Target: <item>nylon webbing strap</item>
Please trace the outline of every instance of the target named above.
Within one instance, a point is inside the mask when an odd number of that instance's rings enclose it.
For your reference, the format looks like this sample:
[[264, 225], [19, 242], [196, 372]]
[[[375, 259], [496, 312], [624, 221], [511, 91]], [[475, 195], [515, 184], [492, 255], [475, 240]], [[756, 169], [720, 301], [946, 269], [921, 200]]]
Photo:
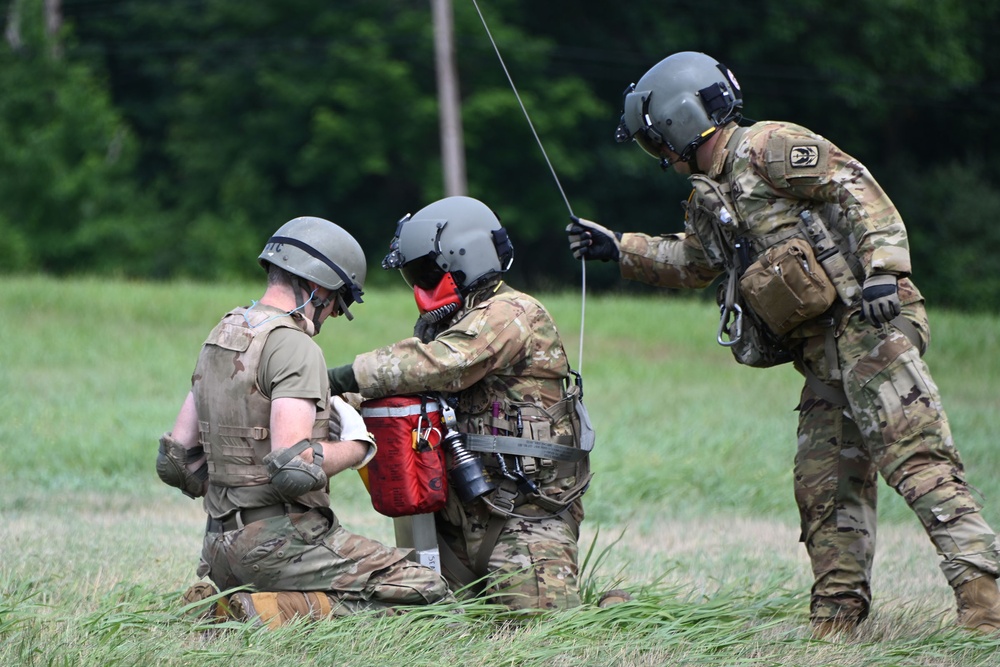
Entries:
[[439, 411], [439, 405], [435, 402], [428, 402], [424, 407], [419, 404], [408, 405], [404, 406], [362, 407], [360, 413], [363, 418], [394, 418], [421, 415], [425, 411], [435, 412]]
[[219, 435], [225, 437], [246, 437], [255, 440], [266, 440], [269, 436], [269, 430], [265, 427], [245, 427], [221, 425], [216, 428]]
[[919, 351], [920, 345], [920, 339], [919, 334], [915, 326], [908, 320], [901, 315], [890, 321], [890, 323], [901, 331], [910, 341]]
[[[825, 383], [804, 364], [799, 364], [805, 377], [806, 383], [812, 391], [824, 400], [835, 406], [848, 406], [849, 404], [847, 396], [843, 389], [831, 386]], [[920, 340], [918, 331], [910, 321], [901, 315], [888, 322], [903, 333], [915, 348], [919, 349]], [[838, 364], [834, 337], [832, 331], [828, 329], [826, 351], [828, 364], [832, 368]]]
[[494, 514], [490, 517], [487, 528], [477, 554], [473, 570], [483, 576], [489, 572], [489, 561], [496, 546], [503, 528], [506, 522], [506, 518]]
[[803, 363], [801, 367], [808, 387], [822, 399], [834, 406], [845, 407], [849, 404], [846, 394], [842, 389], [826, 384], [814, 373], [806, 366]]
[[444, 541], [440, 541], [438, 544], [442, 567], [443, 571], [462, 584], [462, 587], [469, 586], [479, 581], [478, 585], [473, 586], [473, 590], [478, 594], [485, 588], [484, 582], [480, 581], [481, 576], [475, 574], [472, 570], [459, 560], [458, 556], [454, 552]]
[[560, 461], [577, 462], [586, 457], [587, 452], [576, 448], [553, 443], [510, 436], [470, 434], [464, 434], [464, 442], [468, 450], [483, 453], [506, 454], [543, 458]]

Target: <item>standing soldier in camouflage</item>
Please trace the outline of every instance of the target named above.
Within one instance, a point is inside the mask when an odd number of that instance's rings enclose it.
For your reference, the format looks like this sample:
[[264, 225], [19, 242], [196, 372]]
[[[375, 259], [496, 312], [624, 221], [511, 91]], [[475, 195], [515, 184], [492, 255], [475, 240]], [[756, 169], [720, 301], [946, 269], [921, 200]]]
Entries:
[[[230, 311], [209, 335], [202, 348], [189, 392], [171, 432], [161, 437], [156, 469], [161, 479], [191, 497], [203, 497], [208, 521], [198, 576], [208, 576], [221, 590], [246, 585], [258, 592], [234, 593], [228, 603], [235, 617], [277, 626], [295, 616], [321, 617], [403, 605], [423, 605], [451, 597], [445, 582], [434, 570], [406, 560], [407, 552], [346, 531], [331, 510], [328, 479], [343, 470], [363, 466], [376, 452], [360, 414], [339, 398], [331, 399], [323, 353], [313, 339], [327, 317], [351, 316], [349, 305], [360, 301], [366, 270], [364, 253], [354, 238], [334, 223], [315, 217], [299, 217], [281, 226], [267, 242], [258, 260], [268, 273], [268, 285], [259, 302]], [[190, 588], [187, 599], [203, 597], [207, 583]]]
[[908, 502], [941, 556], [941, 568], [957, 597], [958, 621], [962, 626], [988, 632], [1000, 631], [997, 541], [970, 492], [937, 389], [921, 356], [931, 338], [922, 297], [911, 281], [907, 234], [897, 210], [864, 165], [807, 128], [785, 122], [741, 123], [742, 94], [731, 72], [708, 55], [684, 51], [662, 60], [626, 91], [617, 141], [634, 140], [666, 168], [688, 176], [694, 189], [686, 205], [685, 233], [656, 236], [614, 232], [590, 221], [575, 218], [566, 229], [576, 258], [618, 261], [622, 277], [669, 288], [703, 288], [721, 274], [719, 342], [730, 347], [739, 362], [761, 367], [792, 361], [806, 379], [799, 403], [798, 446], [794, 473], [795, 495], [801, 516], [802, 536], [816, 577], [811, 597], [811, 620], [816, 636], [855, 628], [868, 615], [872, 600], [870, 582], [874, 550], [878, 472]]
[[[431, 204], [400, 221], [383, 267], [398, 270], [413, 289], [420, 314], [412, 337], [358, 356], [351, 365], [329, 369], [332, 392], [358, 392], [366, 399], [405, 394], [437, 393], [456, 410], [457, 430], [463, 433], [465, 446], [486, 467], [487, 480], [470, 496], [487, 491], [464, 503], [454, 474], [446, 507], [434, 517], [444, 575], [455, 589], [487, 576], [488, 592], [499, 592], [498, 600], [512, 609], [552, 609], [578, 606], [578, 530], [584, 514], [581, 499], [590, 479], [588, 455], [593, 439], [555, 322], [539, 301], [508, 286], [500, 277], [511, 265], [514, 248], [495, 214], [483, 202], [467, 197], [450, 197]], [[449, 466], [454, 466], [454, 455], [449, 453]]]

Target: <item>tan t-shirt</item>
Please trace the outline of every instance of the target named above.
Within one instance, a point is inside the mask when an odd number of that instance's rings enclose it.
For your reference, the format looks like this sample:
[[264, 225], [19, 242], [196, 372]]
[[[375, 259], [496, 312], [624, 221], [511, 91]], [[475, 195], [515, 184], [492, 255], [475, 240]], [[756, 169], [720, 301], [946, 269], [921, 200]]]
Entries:
[[321, 350], [313, 340], [299, 331], [287, 328], [279, 328], [269, 334], [262, 351], [261, 361], [258, 371], [258, 382], [264, 393], [271, 400], [282, 398], [300, 398], [315, 401], [318, 410], [324, 408], [329, 397], [329, 384], [325, 359]]

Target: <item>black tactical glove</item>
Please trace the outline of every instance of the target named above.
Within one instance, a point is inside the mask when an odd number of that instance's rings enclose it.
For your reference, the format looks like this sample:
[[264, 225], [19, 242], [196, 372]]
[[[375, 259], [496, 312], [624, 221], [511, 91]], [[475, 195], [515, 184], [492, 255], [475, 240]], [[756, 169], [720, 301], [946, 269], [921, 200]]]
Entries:
[[442, 321], [433, 321], [420, 317], [415, 323], [413, 332], [414, 336], [420, 339], [422, 343], [427, 344], [436, 338], [437, 334], [443, 325]]
[[352, 364], [349, 364], [328, 369], [328, 376], [332, 395], [338, 395], [349, 392], [358, 392], [359, 388], [353, 368]]
[[571, 215], [571, 222], [566, 228], [571, 251], [576, 259], [611, 261], [619, 262], [621, 233], [610, 230], [594, 222]]
[[897, 277], [892, 274], [874, 274], [865, 280], [862, 293], [862, 318], [876, 326], [884, 325], [899, 315], [901, 311], [897, 285]]

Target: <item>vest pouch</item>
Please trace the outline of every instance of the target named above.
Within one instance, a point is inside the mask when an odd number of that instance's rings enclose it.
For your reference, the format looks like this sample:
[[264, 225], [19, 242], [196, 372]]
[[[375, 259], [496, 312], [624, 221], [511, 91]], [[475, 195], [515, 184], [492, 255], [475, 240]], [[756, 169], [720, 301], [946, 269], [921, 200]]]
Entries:
[[[792, 354], [782, 343], [778, 336], [765, 326], [755, 314], [747, 306], [743, 297], [736, 293], [735, 301], [742, 311], [742, 317], [739, 337], [727, 345], [735, 360], [742, 365], [758, 368], [767, 368], [787, 363], [793, 360]], [[717, 303], [722, 307], [725, 303], [725, 281], [719, 285], [717, 293]]]
[[734, 345], [730, 349], [737, 362], [743, 365], [759, 368], [767, 368], [787, 363], [793, 360], [791, 353], [777, 341], [775, 335], [751, 318], [744, 318], [742, 335], [739, 341]]
[[740, 291], [746, 303], [770, 330], [778, 336], [783, 336], [801, 324], [824, 313], [837, 300], [837, 291], [822, 267], [817, 261], [809, 243], [801, 238], [793, 238], [781, 244], [772, 247], [746, 269], [739, 282]]
[[443, 427], [438, 402], [425, 396], [411, 395], [387, 397], [365, 401], [361, 404], [360, 413], [378, 445], [378, 452], [367, 465], [367, 483], [373, 508], [384, 516], [397, 517], [436, 512], [445, 507], [448, 491], [445, 457], [442, 445]]
[[731, 199], [717, 182], [701, 174], [694, 174], [689, 177], [693, 189], [687, 201], [684, 205], [686, 230], [694, 234], [701, 243], [709, 267], [715, 270], [720, 270], [727, 266], [727, 239], [722, 236], [722, 228], [728, 228], [732, 233], [736, 233], [736, 221], [733, 217], [733, 205]]

